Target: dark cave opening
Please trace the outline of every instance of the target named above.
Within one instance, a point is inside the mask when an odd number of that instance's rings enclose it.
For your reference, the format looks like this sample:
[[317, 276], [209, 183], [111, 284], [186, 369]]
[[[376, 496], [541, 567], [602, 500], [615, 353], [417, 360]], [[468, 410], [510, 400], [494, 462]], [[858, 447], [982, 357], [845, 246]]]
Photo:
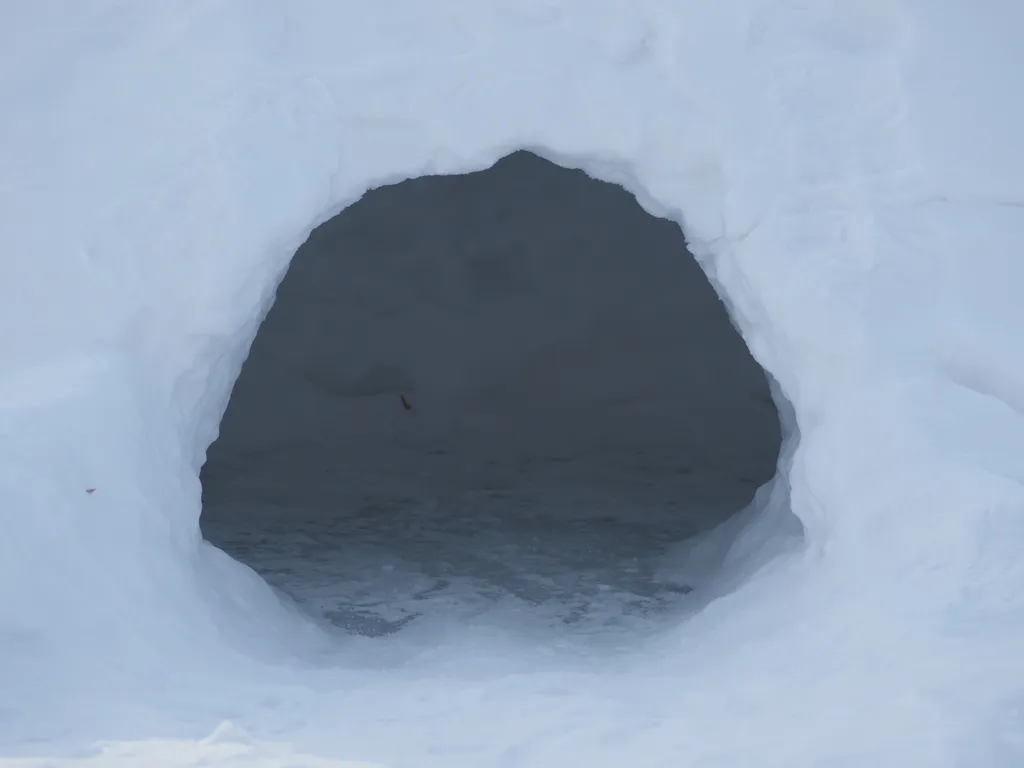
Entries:
[[201, 476], [204, 497], [201, 523], [205, 537], [319, 615], [364, 636], [390, 634], [429, 616], [465, 621], [511, 615], [590, 629], [644, 620], [678, 606], [689, 586], [659, 579], [659, 565], [672, 545], [720, 523], [747, 504], [756, 489], [774, 475], [781, 445], [779, 418], [766, 380], [675, 223], [648, 215], [628, 192], [525, 152], [515, 152], [484, 171], [458, 176], [423, 177], [376, 189], [316, 229], [297, 252], [243, 367]]

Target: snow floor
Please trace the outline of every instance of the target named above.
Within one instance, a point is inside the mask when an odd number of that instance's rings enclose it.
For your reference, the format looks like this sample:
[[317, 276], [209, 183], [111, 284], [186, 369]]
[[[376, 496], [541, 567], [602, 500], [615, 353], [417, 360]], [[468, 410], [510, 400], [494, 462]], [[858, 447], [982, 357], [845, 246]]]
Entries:
[[[474, 467], [475, 483], [460, 475], [451, 457], [399, 451], [332, 454], [319, 448], [290, 445], [205, 467], [203, 534], [291, 597], [333, 635], [319, 657], [167, 667], [118, 691], [71, 685], [63, 702], [46, 702], [47, 718], [25, 701], [17, 756], [0, 757], [2, 768], [108, 768], [230, 766], [265, 768], [479, 768], [483, 766], [639, 766], [657, 768], [679, 765], [680, 745], [702, 742], [705, 725], [678, 718], [693, 696], [666, 659], [664, 643], [679, 649], [678, 624], [687, 607], [687, 588], [670, 578], [673, 544], [743, 505], [754, 485], [648, 454], [493, 463], [489, 471]], [[720, 722], [721, 702], [703, 695], [703, 722]], [[137, 687], [143, 686], [159, 707], [139, 707]], [[707, 763], [695, 752], [691, 765], [735, 763]]]
[[[738, 509], [753, 495], [756, 485], [644, 454], [591, 460], [557, 457], [515, 462], [463, 486], [436, 477], [450, 470], [450, 457], [421, 456], [422, 481], [367, 470], [353, 475], [350, 463], [324, 451], [291, 447], [207, 469], [203, 477], [206, 496], [202, 524], [206, 539], [247, 565], [314, 615], [349, 633], [371, 637], [401, 635], [406, 629], [429, 624], [436, 632], [470, 623], [518, 630], [525, 626], [551, 633], [552, 644], [631, 643], [635, 636], [677, 625], [691, 586], [665, 577], [674, 545]], [[393, 467], [401, 461], [392, 455], [381, 467]], [[416, 456], [401, 456], [413, 467]]]

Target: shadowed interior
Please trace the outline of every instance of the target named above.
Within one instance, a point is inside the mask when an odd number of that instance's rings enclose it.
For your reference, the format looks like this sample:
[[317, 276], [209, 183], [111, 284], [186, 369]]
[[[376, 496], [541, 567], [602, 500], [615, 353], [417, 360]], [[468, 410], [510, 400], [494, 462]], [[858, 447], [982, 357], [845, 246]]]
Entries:
[[650, 216], [622, 189], [526, 153], [517, 151], [481, 173], [420, 178], [375, 190], [315, 230], [296, 254], [242, 371], [203, 472], [205, 536], [334, 624], [366, 635], [390, 634], [417, 620], [506, 616], [592, 628], [644, 620], [680, 604], [688, 587], [659, 578], [660, 563], [671, 545], [725, 520], [774, 474], [782, 437], [765, 374], [751, 356], [675, 223]]

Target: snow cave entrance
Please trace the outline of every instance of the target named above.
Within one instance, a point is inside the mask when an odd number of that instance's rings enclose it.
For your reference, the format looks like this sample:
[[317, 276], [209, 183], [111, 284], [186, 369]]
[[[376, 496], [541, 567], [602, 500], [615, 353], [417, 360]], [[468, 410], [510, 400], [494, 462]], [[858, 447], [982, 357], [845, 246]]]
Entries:
[[297, 251], [242, 370], [202, 472], [204, 536], [314, 613], [350, 633], [388, 636], [420, 623], [534, 623], [585, 631], [634, 626], [684, 611], [690, 585], [663, 576], [674, 546], [740, 511], [775, 473], [782, 436], [766, 375], [750, 354], [675, 223], [648, 215], [627, 191], [518, 151], [479, 173], [418, 178], [373, 190], [318, 228]]

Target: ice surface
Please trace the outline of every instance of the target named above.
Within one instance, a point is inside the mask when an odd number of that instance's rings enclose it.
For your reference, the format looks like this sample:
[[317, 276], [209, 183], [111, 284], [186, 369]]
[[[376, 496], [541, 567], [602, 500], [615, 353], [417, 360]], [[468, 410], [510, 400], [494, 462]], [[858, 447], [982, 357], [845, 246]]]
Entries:
[[[127, 5], [85, 0], [4, 7], [0, 29], [0, 197], [0, 447], [0, 744], [5, 754], [83, 756], [84, 745], [105, 739], [142, 764], [174, 763], [162, 744], [195, 742], [229, 719], [254, 738], [328, 760], [402, 765], [1015, 766], [1024, 761], [1022, 512], [1024, 360], [1019, 353], [1024, 230], [1024, 109], [1014, 95], [1022, 69], [1018, 3], [922, 0], [800, 3], [745, 0], [338, 4], [326, 2]], [[415, 176], [482, 169], [517, 147], [625, 186], [648, 210], [679, 222], [757, 359], [777, 382], [776, 404], [793, 412], [781, 473], [761, 497], [786, 498], [806, 529], [807, 550], [749, 573], [749, 558], [774, 518], [755, 515], [723, 558], [726, 593], [672, 631], [613, 655], [581, 655], [469, 627], [459, 640], [416, 652], [327, 636], [299, 620], [257, 576], [199, 540], [199, 470], [252, 337], [292, 254], [312, 229], [374, 186]]]

